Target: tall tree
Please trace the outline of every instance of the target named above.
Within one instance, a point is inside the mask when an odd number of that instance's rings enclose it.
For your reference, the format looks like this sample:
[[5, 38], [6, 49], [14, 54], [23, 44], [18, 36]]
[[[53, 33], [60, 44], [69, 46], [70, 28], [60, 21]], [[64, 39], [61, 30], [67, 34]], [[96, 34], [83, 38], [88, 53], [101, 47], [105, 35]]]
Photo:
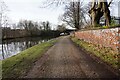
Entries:
[[67, 1], [65, 0], [45, 0], [47, 1], [43, 3], [46, 3], [42, 6], [45, 7], [47, 7], [52, 5], [55, 6], [64, 5], [65, 7], [65, 12], [63, 16], [62, 20], [68, 24], [69, 25], [78, 29], [80, 29], [80, 0], [70, 2], [72, 1], [68, 0]]
[[76, 2], [71, 2], [67, 5], [66, 5], [65, 9], [65, 13], [63, 15], [62, 20], [72, 27], [73, 27], [79, 30], [80, 28], [81, 30], [82, 19], [84, 15], [82, 13], [81, 2], [80, 4], [79, 0]]
[[44, 22], [42, 22], [42, 26], [44, 29], [45, 30], [50, 30], [50, 22], [48, 21]]
[[46, 23], [46, 30], [50, 30], [50, 22], [48, 20]]
[[92, 24], [94, 27], [98, 25], [100, 23], [100, 19], [104, 14], [106, 21], [106, 25], [109, 26], [110, 26], [111, 19], [109, 7], [112, 1], [113, 0], [111, 0], [109, 4], [108, 4], [107, 0], [97, 0], [99, 1], [95, 0], [92, 0], [92, 6], [89, 12], [91, 16], [92, 20]]
[[0, 0], [0, 27], [4, 27], [2, 26], [5, 25], [7, 21], [7, 20], [6, 16], [7, 18], [6, 14], [7, 10], [8, 12], [8, 8], [5, 3], [5, 2]]

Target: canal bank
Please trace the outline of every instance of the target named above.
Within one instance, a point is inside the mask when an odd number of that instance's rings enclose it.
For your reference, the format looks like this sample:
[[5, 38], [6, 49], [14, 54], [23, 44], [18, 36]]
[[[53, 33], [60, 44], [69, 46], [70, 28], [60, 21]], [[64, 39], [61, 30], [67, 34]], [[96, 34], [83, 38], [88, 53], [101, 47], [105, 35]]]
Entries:
[[47, 51], [52, 45], [54, 45], [57, 40], [58, 39], [55, 39], [51, 40], [47, 42], [42, 43], [34, 46], [23, 51], [17, 55], [13, 56], [2, 61], [2, 77], [4, 78], [8, 78], [12, 77], [17, 78], [25, 75], [34, 64], [35, 61], [37, 61], [37, 59], [41, 57], [43, 53]]
[[46, 42], [56, 37], [24, 37], [26, 38], [21, 38], [11, 39], [3, 40], [0, 44], [1, 48], [0, 49], [0, 60], [2, 60], [12, 56], [18, 54], [22, 51], [31, 47], [35, 45], [40, 44], [44, 42]]

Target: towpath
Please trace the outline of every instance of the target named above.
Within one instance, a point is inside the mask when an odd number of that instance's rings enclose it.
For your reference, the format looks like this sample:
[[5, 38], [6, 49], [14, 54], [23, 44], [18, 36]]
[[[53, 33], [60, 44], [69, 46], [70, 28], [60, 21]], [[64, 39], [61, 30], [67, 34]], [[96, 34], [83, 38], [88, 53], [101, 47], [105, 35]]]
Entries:
[[69, 38], [68, 36], [63, 36], [65, 37], [61, 37], [56, 44], [49, 49], [35, 64], [35, 65], [25, 77], [28, 78], [116, 78], [116, 75], [107, 69], [103, 64], [99, 63], [88, 55], [88, 54], [84, 52], [73, 44], [73, 43]]

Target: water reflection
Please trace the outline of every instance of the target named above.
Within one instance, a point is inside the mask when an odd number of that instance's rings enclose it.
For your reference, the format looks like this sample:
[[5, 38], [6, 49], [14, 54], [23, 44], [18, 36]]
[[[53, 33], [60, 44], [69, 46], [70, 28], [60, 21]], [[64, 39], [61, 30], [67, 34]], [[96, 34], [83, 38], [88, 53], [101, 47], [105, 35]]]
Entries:
[[14, 55], [15, 55], [24, 50], [37, 44], [39, 44], [43, 42], [45, 42], [51, 39], [52, 38], [44, 38], [36, 37], [32, 38], [30, 37], [28, 38], [20, 38], [16, 39], [6, 40], [2, 41], [2, 43], [0, 43], [0, 60], [5, 59]]

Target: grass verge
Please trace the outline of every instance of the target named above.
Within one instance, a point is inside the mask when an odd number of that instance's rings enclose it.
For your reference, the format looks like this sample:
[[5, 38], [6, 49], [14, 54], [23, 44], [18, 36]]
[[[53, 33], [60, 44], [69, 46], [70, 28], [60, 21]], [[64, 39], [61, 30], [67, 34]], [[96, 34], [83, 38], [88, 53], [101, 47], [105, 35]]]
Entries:
[[112, 66], [113, 68], [118, 69], [119, 68], [118, 64], [119, 66], [118, 57], [118, 52], [113, 50], [110, 48], [100, 47], [99, 45], [95, 45], [84, 41], [76, 38], [75, 37], [71, 37], [71, 40], [76, 44], [80, 46], [86, 50], [87, 51], [93, 54], [98, 57], [105, 62], [106, 62]]
[[40, 58], [40, 57], [44, 52], [48, 50], [48, 48], [52, 46], [57, 40], [51, 40], [51, 41], [39, 44], [27, 49], [23, 51], [17, 55], [13, 56], [2, 61], [2, 77], [5, 78], [17, 78], [25, 75], [31, 68], [34, 64], [35, 61], [39, 58]]

